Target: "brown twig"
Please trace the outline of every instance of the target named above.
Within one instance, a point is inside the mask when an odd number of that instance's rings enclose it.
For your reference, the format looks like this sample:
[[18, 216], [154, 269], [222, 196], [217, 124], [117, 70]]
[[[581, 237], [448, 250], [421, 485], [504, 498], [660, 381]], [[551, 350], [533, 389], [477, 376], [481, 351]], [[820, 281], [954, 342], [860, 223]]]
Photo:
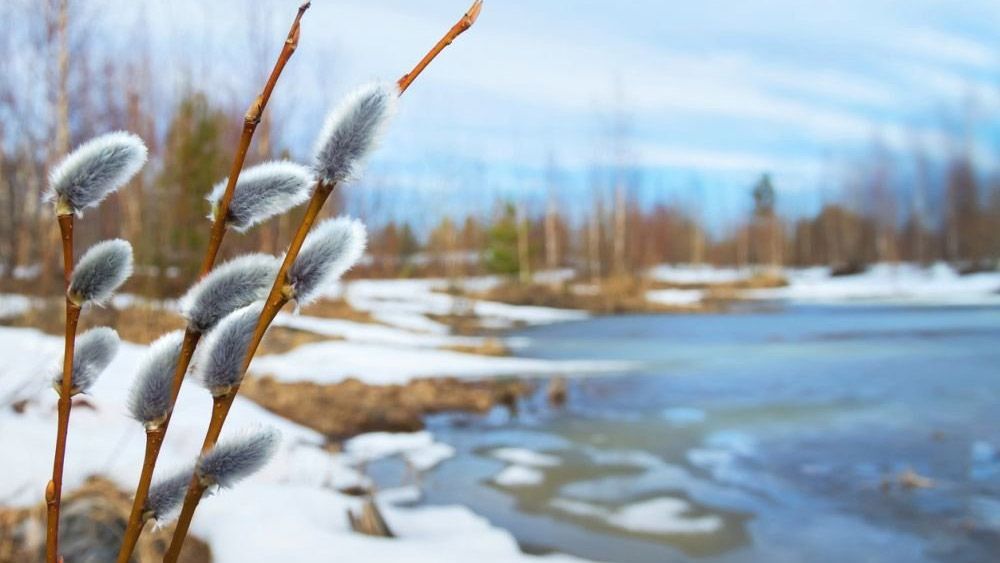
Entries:
[[482, 0], [475, 0], [471, 6], [463, 16], [434, 46], [417, 64], [411, 71], [399, 79], [397, 83], [400, 91], [400, 93], [404, 92], [415, 79], [444, 48], [451, 44], [454, 39], [473, 25], [478, 17], [482, 8]]
[[[46, 562], [55, 563], [58, 558], [58, 539], [63, 473], [69, 421], [72, 404], [72, 375], [76, 333], [81, 307], [66, 294], [66, 308], [63, 371], [59, 389], [57, 432], [52, 477], [46, 488], [45, 494], [47, 513]], [[72, 212], [63, 213], [61, 209], [57, 217], [61, 234], [63, 255], [64, 285], [67, 293], [73, 269], [73, 236], [74, 216]]]
[[[312, 3], [307, 1], [300, 5], [277, 60], [261, 92], [250, 105], [244, 117], [244, 123], [239, 145], [235, 154], [224, 193], [218, 204], [214, 218], [209, 243], [200, 269], [199, 278], [207, 275], [213, 268], [227, 228], [226, 219], [237, 181], [242, 170], [253, 136], [274, 88], [285, 66], [298, 47], [301, 18]], [[147, 429], [147, 442], [143, 465], [128, 523], [118, 558], [118, 563], [125, 563], [129, 560], [148, 517], [144, 515], [145, 504], [158, 456], [169, 425], [171, 413], [165, 419], [158, 427]], [[199, 341], [201, 334], [188, 328], [185, 333], [172, 385], [171, 411], [178, 397], [183, 380]]]
[[[291, 295], [288, 283], [288, 273], [323, 206], [336, 186], [320, 181], [316, 186], [306, 212], [293, 237], [265, 303], [248, 346], [246, 355], [241, 367], [241, 375], [245, 374], [267, 329], [280, 310], [289, 300]], [[170, 545], [164, 557], [164, 563], [176, 563], [196, 509], [206, 489], [196, 471], [189, 485]], [[462, 18], [420, 61], [413, 70], [396, 81], [401, 94], [442, 50], [474, 23], [482, 7], [482, 0], [476, 0]], [[212, 448], [217, 442], [240, 386], [238, 382], [223, 394], [214, 397], [212, 414], [201, 451], [202, 455]]]

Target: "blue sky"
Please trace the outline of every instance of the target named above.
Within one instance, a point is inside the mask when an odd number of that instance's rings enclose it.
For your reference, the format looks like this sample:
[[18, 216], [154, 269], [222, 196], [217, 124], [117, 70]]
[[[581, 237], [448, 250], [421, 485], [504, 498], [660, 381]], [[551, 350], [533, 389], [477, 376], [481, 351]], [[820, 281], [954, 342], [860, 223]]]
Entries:
[[[1000, 1], [726, 1], [680, 2], [645, 0], [487, 0], [479, 23], [444, 53], [404, 97], [401, 114], [372, 165], [369, 187], [441, 203], [438, 208], [458, 211], [478, 201], [470, 192], [527, 192], [544, 199], [547, 161], [555, 159], [566, 193], [585, 195], [592, 166], [624, 161], [641, 172], [644, 197], [689, 198], [694, 182], [702, 186], [702, 202], [718, 215], [739, 212], [747, 202], [747, 187], [763, 170], [774, 173], [781, 201], [800, 210], [818, 204], [823, 179], [878, 142], [899, 153], [918, 145], [939, 156], [964, 139], [959, 127], [971, 109], [978, 124], [971, 137], [981, 166], [996, 169], [1000, 151]], [[273, 101], [287, 119], [281, 126], [282, 139], [304, 158], [326, 107], [351, 87], [371, 79], [395, 79], [413, 63], [467, 7], [468, 0], [316, 0], [304, 20], [301, 45]], [[253, 50], [261, 49], [269, 66], [299, 0], [150, 0], [109, 11], [109, 18], [128, 23], [144, 12], [165, 71], [176, 73], [178, 82], [209, 83], [242, 105], [259, 86], [247, 77]], [[259, 14], [256, 25], [271, 35], [267, 45], [250, 46], [246, 30], [248, 12]], [[628, 124], [623, 150], [617, 150], [611, 131], [617, 115]]]

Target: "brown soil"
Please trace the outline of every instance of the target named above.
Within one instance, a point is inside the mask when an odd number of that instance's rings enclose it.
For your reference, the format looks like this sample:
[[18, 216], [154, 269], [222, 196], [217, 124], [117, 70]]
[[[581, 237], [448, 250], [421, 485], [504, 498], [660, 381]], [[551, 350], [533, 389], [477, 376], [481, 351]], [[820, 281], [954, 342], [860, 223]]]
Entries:
[[443, 349], [465, 353], [481, 355], [501, 357], [510, 355], [510, 351], [501, 339], [489, 337], [485, 339], [481, 345], [472, 346], [466, 345], [458, 345], [448, 346]]
[[[80, 488], [65, 495], [63, 501], [60, 535], [60, 549], [67, 562], [83, 560], [98, 561], [114, 561], [119, 548], [131, 506], [131, 497], [104, 478], [92, 477]], [[44, 502], [29, 508], [0, 509], [0, 563], [44, 562], [46, 512]], [[148, 524], [140, 539], [132, 561], [139, 563], [161, 562], [173, 532], [173, 525], [154, 530], [152, 524]], [[180, 555], [180, 561], [187, 563], [210, 563], [212, 559], [208, 545], [192, 536], [188, 536]]]
[[355, 310], [344, 299], [324, 299], [307, 306], [302, 309], [302, 314], [306, 315], [333, 318], [365, 323], [372, 323], [376, 322], [367, 312]]
[[379, 431], [406, 432], [424, 429], [424, 416], [428, 414], [453, 411], [484, 413], [496, 405], [505, 405], [514, 409], [517, 399], [530, 391], [530, 384], [517, 380], [464, 381], [452, 378], [436, 379], [416, 379], [404, 385], [369, 385], [352, 378], [338, 383], [325, 385], [309, 382], [282, 383], [268, 377], [260, 378], [247, 377], [240, 390], [247, 397], [277, 414], [318, 431], [334, 441], [346, 439], [361, 433]]
[[338, 340], [340, 338], [320, 335], [306, 331], [298, 330], [285, 327], [271, 326], [267, 331], [256, 354], [258, 356], [270, 354], [280, 354], [288, 352], [301, 345], [324, 341], [329, 341]]

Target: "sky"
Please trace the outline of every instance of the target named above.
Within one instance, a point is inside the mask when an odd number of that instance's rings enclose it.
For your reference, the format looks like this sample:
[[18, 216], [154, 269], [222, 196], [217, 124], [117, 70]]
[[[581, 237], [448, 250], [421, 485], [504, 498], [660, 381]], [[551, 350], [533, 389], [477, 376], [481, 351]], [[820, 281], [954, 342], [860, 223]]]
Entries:
[[[986, 169], [997, 169], [1000, 139], [1000, 1], [763, 0], [682, 2], [662, 0], [486, 0], [479, 22], [444, 52], [406, 94], [397, 120], [371, 164], [368, 187], [439, 204], [437, 208], [456, 212], [485, 203], [496, 193], [520, 193], [544, 202], [548, 184], [556, 183], [568, 197], [587, 198], [595, 166], [623, 164], [638, 172], [644, 198], [695, 201], [718, 218], [749, 206], [748, 188], [763, 171], [772, 173], [781, 204], [805, 211], [818, 205], [833, 177], [877, 143], [900, 155], [920, 147], [939, 158], [961, 143], [971, 143], [978, 163]], [[394, 80], [406, 71], [467, 8], [468, 0], [316, 0], [303, 20], [301, 43], [272, 101], [284, 116], [280, 136], [296, 155], [306, 159], [323, 114], [344, 92], [373, 79]], [[107, 1], [103, 20], [127, 24], [141, 19], [148, 27], [154, 49], [177, 84], [208, 83], [243, 106], [260, 86], [259, 72], [273, 61], [299, 0], [150, 0], [128, 4]], [[261, 30], [264, 43], [249, 40], [248, 26]]]

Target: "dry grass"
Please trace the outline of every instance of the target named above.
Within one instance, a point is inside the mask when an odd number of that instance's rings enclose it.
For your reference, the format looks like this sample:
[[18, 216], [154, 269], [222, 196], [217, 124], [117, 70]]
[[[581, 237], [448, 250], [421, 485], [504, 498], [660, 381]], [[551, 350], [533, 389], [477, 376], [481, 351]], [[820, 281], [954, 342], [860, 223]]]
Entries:
[[364, 323], [372, 323], [376, 322], [369, 313], [353, 309], [347, 301], [343, 299], [323, 299], [302, 309], [302, 314], [321, 317], [334, 318]]
[[499, 357], [510, 356], [510, 350], [500, 338], [485, 338], [482, 344], [478, 345], [458, 345], [448, 346], [443, 349], [464, 353]]
[[[66, 495], [63, 500], [63, 525], [60, 533], [62, 550], [67, 562], [84, 560], [93, 561], [113, 561], [118, 551], [132, 503], [129, 495], [118, 489], [108, 480], [92, 476], [82, 487]], [[45, 546], [45, 504], [41, 503], [31, 508], [0, 509], [0, 563], [44, 562]], [[160, 562], [173, 531], [171, 526], [154, 530], [150, 523], [145, 533], [141, 538], [132, 560], [140, 563]], [[210, 563], [212, 559], [208, 545], [191, 537], [185, 544], [179, 561], [186, 563]]]
[[310, 332], [283, 327], [273, 326], [268, 329], [256, 355], [279, 354], [286, 353], [301, 345], [324, 341], [339, 340], [339, 338], [314, 334]]
[[332, 440], [343, 440], [361, 433], [379, 431], [407, 432], [424, 429], [423, 417], [427, 414], [456, 411], [484, 413], [496, 405], [515, 406], [518, 398], [530, 392], [530, 384], [520, 381], [510, 380], [466, 381], [452, 378], [436, 379], [418, 379], [403, 385], [369, 385], [353, 378], [337, 383], [324, 385], [310, 382], [282, 383], [268, 377], [260, 378], [247, 377], [241, 388], [244, 395], [264, 407], [284, 417], [319, 431]]
[[[158, 307], [142, 305], [137, 305], [120, 310], [109, 307], [88, 307], [81, 316], [79, 333], [96, 326], [109, 326], [114, 328], [124, 340], [142, 344], [148, 344], [166, 332], [185, 328], [185, 321], [178, 314]], [[51, 335], [62, 336], [64, 329], [64, 301], [59, 298], [50, 298], [20, 316], [4, 319], [4, 324], [11, 326], [34, 328]]]
[[[659, 304], [648, 301], [645, 296], [647, 291], [660, 287], [648, 281], [632, 276], [622, 276], [602, 280], [594, 284], [568, 283], [559, 284], [525, 283], [512, 282], [499, 285], [474, 297], [516, 305], [535, 306], [585, 310], [597, 314], [613, 314], [675, 311], [679, 308]], [[683, 310], [697, 310], [701, 307], [684, 307]]]

